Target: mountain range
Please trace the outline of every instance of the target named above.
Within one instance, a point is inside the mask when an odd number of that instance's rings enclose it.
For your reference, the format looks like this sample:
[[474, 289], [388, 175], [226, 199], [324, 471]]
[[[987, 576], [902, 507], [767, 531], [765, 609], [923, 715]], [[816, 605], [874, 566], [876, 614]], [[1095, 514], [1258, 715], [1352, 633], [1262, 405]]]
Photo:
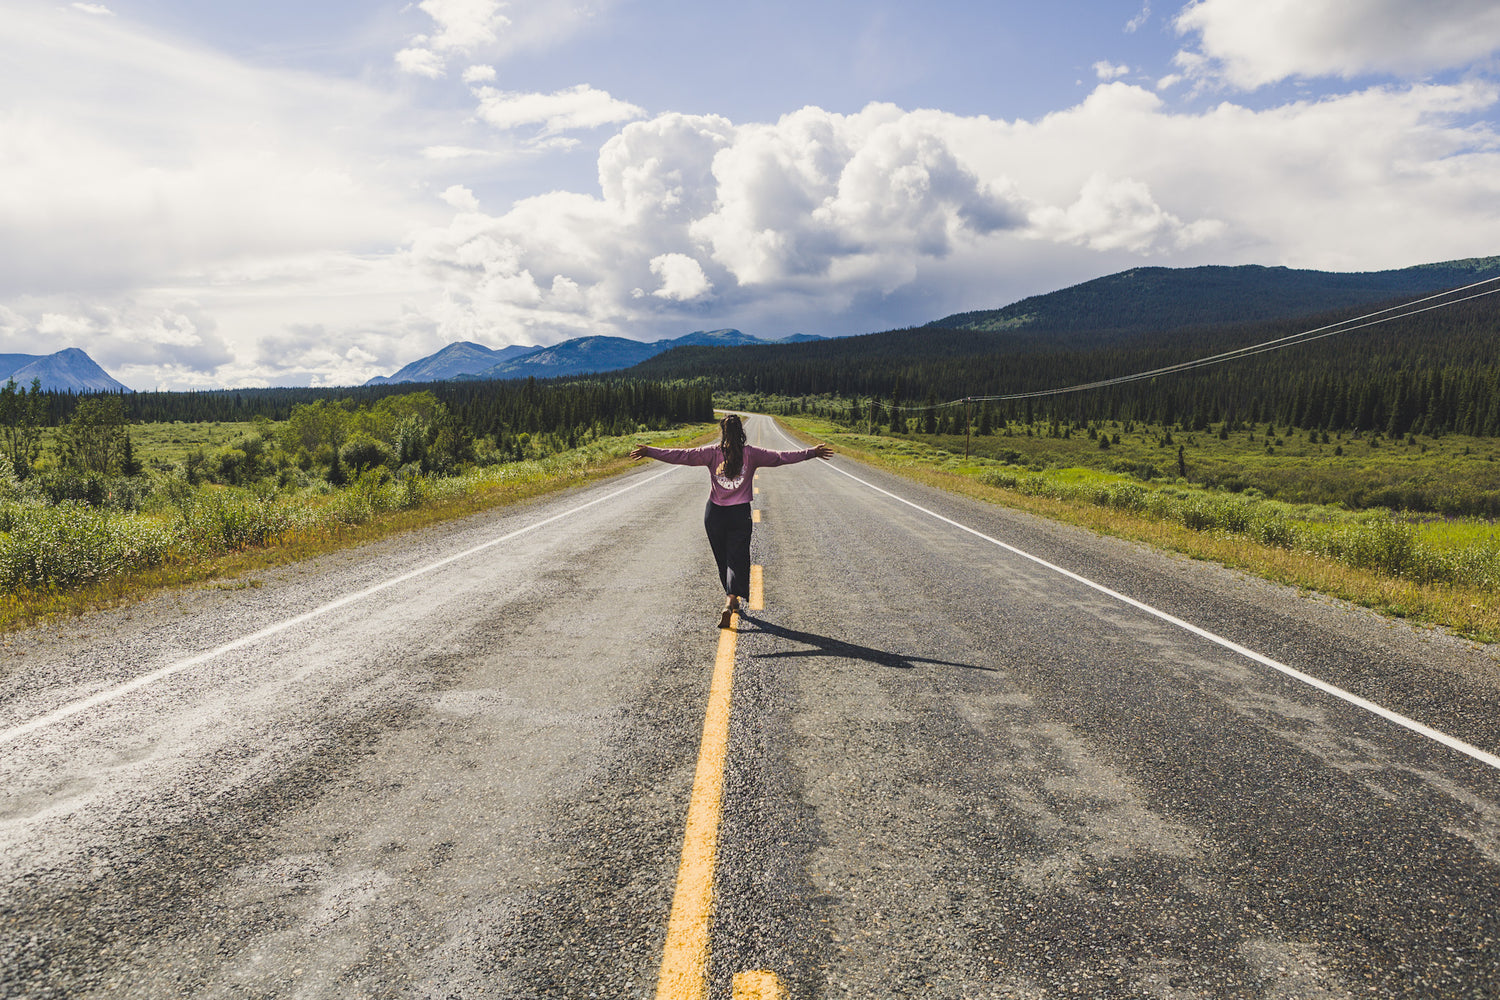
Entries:
[[[1333, 272], [1257, 266], [1137, 267], [997, 308], [956, 313], [917, 327], [833, 339], [803, 334], [767, 341], [730, 329], [703, 331], [647, 343], [618, 337], [584, 336], [546, 347], [517, 345], [495, 350], [473, 342], [457, 342], [407, 365], [388, 377], [373, 377], [365, 385], [571, 376], [628, 369], [633, 377], [669, 379], [702, 376], [732, 382], [751, 368], [788, 364], [894, 370], [899, 364], [1027, 352], [1049, 347], [1089, 351], [1158, 333], [1176, 340], [1216, 329], [1279, 321], [1410, 298], [1500, 277], [1499, 256], [1465, 259], [1376, 272]], [[69, 348], [50, 354], [0, 354], [0, 385], [9, 379], [26, 388], [38, 378], [44, 390], [68, 392], [130, 392], [79, 348]], [[755, 347], [755, 353], [706, 350]]]
[[586, 336], [545, 347], [514, 345], [496, 350], [471, 342], [457, 342], [407, 365], [390, 376], [375, 376], [364, 384], [371, 385], [449, 380], [495, 380], [533, 377], [548, 378], [611, 371], [630, 367], [678, 347], [727, 346], [748, 346], [797, 343], [825, 339], [814, 335], [798, 334], [772, 341], [761, 340], [733, 328], [708, 331], [697, 331], [678, 338], [646, 342], [607, 336]]
[[[1369, 272], [1336, 272], [1263, 266], [1137, 267], [992, 309], [953, 314], [917, 327], [834, 339], [800, 334], [774, 341], [760, 340], [733, 329], [698, 331], [679, 338], [646, 343], [618, 337], [587, 336], [548, 347], [510, 346], [497, 351], [471, 342], [454, 343], [389, 375], [370, 379], [367, 385], [448, 380], [546, 378], [633, 369], [632, 374], [650, 378], [674, 378], [784, 359], [823, 362], [903, 356], [952, 357], [976, 353], [1032, 350], [1041, 343], [1088, 350], [1141, 334], [1269, 322], [1440, 291], [1500, 275], [1500, 257], [1484, 257]], [[750, 357], [701, 350], [710, 347], [763, 347], [779, 344], [775, 351]]]
[[40, 379], [42, 390], [66, 392], [130, 392], [129, 388], [112, 377], [81, 349], [69, 348], [47, 355], [13, 354], [0, 354], [0, 384], [12, 379], [18, 387], [29, 388], [35, 379]]

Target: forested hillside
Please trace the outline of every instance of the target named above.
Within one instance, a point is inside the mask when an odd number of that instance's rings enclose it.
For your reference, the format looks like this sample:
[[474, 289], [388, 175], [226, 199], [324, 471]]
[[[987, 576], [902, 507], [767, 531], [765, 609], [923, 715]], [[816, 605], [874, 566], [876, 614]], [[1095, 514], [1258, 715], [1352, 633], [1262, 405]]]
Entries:
[[1128, 334], [1196, 326], [1264, 322], [1444, 290], [1500, 275], [1500, 256], [1438, 263], [1387, 271], [1346, 273], [1257, 266], [1211, 266], [1188, 268], [1142, 267], [1110, 275], [1057, 291], [1027, 298], [1002, 308], [960, 313], [929, 323], [929, 327], [1010, 333], [1014, 336], [1036, 335], [1090, 346]]
[[[1162, 422], [1244, 420], [1343, 430], [1500, 435], [1500, 295], [1206, 369], [1110, 388], [1017, 402], [991, 404], [992, 414], [1023, 418], [1027, 412], [1077, 420], [1130, 419]], [[888, 417], [890, 404], [910, 406], [969, 397], [1037, 392], [1148, 370], [1286, 336], [1365, 312], [1364, 306], [1290, 320], [1135, 335], [1096, 349], [1041, 345], [995, 332], [923, 328], [787, 347], [677, 350], [630, 370], [632, 375], [656, 378], [704, 375], [721, 391], [881, 400]]]

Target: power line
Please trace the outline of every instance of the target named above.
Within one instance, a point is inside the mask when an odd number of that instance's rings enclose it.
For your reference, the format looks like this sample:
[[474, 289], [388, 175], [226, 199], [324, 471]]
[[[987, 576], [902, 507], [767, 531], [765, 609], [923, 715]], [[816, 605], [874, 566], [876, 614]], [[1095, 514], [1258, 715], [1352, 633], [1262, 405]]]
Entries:
[[1304, 344], [1500, 293], [1500, 287], [1414, 309], [1418, 306], [1500, 281], [1499, 275], [1333, 323], [1217, 354], [1126, 375], [1058, 388], [1010, 394], [971, 396], [930, 405], [901, 405], [904, 412], [917, 412], [979, 402], [995, 402], [1048, 397], [1113, 386], [1210, 366]]

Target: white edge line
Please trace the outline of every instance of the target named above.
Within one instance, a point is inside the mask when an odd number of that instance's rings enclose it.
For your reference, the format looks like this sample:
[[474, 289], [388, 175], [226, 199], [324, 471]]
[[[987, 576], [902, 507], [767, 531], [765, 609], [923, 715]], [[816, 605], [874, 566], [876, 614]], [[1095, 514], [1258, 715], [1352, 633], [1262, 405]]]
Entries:
[[339, 598], [308, 612], [280, 621], [228, 643], [158, 669], [64, 706], [28, 722], [0, 732], [0, 744], [7, 743], [224, 654], [244, 647], [437, 569], [575, 514], [654, 481], [677, 470], [677, 465], [664, 471], [589, 502], [424, 566]]
[[866, 481], [830, 463], [825, 463], [827, 467], [875, 491], [1101, 593], [1346, 702], [1467, 756], [1496, 770], [1500, 770], [1500, 757], [1319, 679], [1130, 597], [937, 513]]

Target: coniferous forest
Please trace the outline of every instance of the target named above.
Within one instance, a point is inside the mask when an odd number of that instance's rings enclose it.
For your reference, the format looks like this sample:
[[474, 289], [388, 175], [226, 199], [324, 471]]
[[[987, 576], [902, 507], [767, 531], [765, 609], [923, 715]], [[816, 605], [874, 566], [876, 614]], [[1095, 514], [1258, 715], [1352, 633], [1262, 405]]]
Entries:
[[[332, 400], [353, 407], [371, 407], [383, 399], [429, 391], [472, 435], [502, 439], [523, 433], [570, 436], [591, 428], [600, 434], [625, 434], [642, 424], [654, 429], [671, 424], [712, 420], [712, 389], [706, 381], [691, 379], [661, 382], [625, 379], [526, 381], [451, 381], [334, 388], [295, 387], [184, 392], [144, 392], [119, 394], [125, 419], [130, 423], [248, 421], [263, 418], [278, 422], [288, 419], [294, 407]], [[43, 424], [58, 427], [71, 420], [82, 397], [69, 392], [41, 392]]]
[[[1500, 296], [1494, 296], [1203, 369], [1100, 389], [984, 404], [993, 420], [1132, 420], [1155, 423], [1266, 422], [1312, 430], [1500, 436]], [[707, 377], [719, 391], [787, 396], [833, 396], [878, 406], [888, 424], [892, 411], [971, 397], [1036, 393], [1158, 368], [1293, 335], [1371, 311], [1360, 307], [1290, 320], [1192, 328], [1106, 339], [1099, 346], [1048, 345], [1035, 336], [965, 329], [913, 328], [838, 340], [748, 348], [678, 348], [629, 370], [641, 378]]]

